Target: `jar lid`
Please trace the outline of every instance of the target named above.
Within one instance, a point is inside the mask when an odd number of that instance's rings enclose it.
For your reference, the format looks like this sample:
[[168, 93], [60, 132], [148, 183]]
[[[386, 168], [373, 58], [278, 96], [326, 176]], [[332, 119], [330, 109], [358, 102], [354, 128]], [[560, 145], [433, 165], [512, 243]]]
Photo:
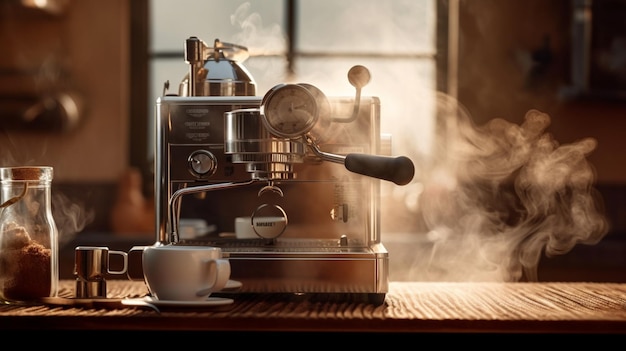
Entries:
[[40, 180], [46, 180], [51, 181], [53, 177], [53, 167], [45, 166], [26, 166], [22, 167], [0, 167], [0, 181], [10, 181], [31, 180], [35, 181]]

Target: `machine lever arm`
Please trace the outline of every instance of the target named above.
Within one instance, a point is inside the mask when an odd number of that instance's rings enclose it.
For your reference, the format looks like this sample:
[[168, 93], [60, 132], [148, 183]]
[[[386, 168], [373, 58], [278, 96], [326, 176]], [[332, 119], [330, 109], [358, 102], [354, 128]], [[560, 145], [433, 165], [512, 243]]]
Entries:
[[349, 154], [345, 156], [344, 165], [350, 171], [356, 173], [380, 179], [391, 181], [398, 185], [406, 185], [413, 179], [414, 173], [414, 164], [407, 156], [399, 156], [395, 157], [364, 154]]
[[400, 156], [396, 157], [365, 154], [352, 153], [345, 156], [325, 152], [320, 149], [310, 134], [305, 134], [304, 137], [306, 143], [315, 155], [326, 161], [343, 164], [349, 171], [360, 174], [384, 180], [391, 181], [398, 185], [407, 185], [413, 178], [415, 170], [413, 162], [407, 156]]

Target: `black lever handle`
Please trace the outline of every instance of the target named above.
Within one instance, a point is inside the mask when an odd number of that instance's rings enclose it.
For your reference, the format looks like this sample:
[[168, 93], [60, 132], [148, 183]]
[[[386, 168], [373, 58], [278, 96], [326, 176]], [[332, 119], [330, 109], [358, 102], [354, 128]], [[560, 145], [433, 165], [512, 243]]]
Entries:
[[362, 154], [347, 154], [344, 161], [346, 169], [352, 172], [380, 179], [391, 181], [398, 185], [407, 185], [413, 178], [415, 170], [413, 162], [407, 156], [401, 156], [395, 157], [374, 155]]

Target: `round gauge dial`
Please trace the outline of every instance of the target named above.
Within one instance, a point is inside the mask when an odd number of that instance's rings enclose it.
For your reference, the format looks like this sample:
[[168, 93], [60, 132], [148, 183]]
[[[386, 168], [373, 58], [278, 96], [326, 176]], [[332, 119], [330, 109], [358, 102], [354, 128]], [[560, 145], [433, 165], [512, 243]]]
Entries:
[[317, 142], [325, 140], [331, 133], [327, 133], [330, 131], [331, 115], [331, 107], [329, 101], [325, 95], [320, 89], [313, 85], [305, 83], [300, 83], [298, 84], [308, 89], [311, 94], [315, 97], [318, 110], [318, 118], [316, 124], [311, 128], [310, 132]]
[[282, 137], [289, 138], [301, 136], [308, 132], [315, 124], [318, 118], [318, 109], [315, 96], [306, 88], [297, 84], [281, 84], [273, 88], [267, 93], [263, 99], [261, 109], [261, 114], [265, 124], [269, 131], [277, 136]]

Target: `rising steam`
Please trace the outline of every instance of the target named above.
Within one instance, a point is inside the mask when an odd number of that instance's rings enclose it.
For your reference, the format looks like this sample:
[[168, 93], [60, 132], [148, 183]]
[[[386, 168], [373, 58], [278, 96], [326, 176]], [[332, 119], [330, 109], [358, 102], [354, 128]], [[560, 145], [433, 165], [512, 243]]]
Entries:
[[[376, 66], [371, 86], [366, 87], [367, 94], [381, 97], [381, 127], [391, 129], [394, 141], [394, 154], [409, 155], [415, 162], [417, 172], [414, 183], [404, 187], [394, 187], [392, 192], [404, 198], [406, 207], [412, 212], [408, 221], [416, 221], [417, 235], [424, 233], [425, 246], [420, 240], [414, 246], [402, 248], [414, 252], [414, 262], [401, 263], [411, 266], [408, 278], [412, 280], [499, 281], [537, 280], [537, 266], [542, 255], [550, 256], [566, 254], [577, 244], [596, 244], [607, 233], [608, 227], [601, 208], [601, 200], [594, 187], [595, 171], [586, 158], [596, 147], [596, 140], [588, 138], [568, 145], [561, 145], [546, 131], [550, 124], [550, 116], [534, 109], [528, 112], [521, 126], [498, 118], [483, 126], [475, 126], [467, 112], [453, 98], [439, 94], [434, 138], [426, 118], [414, 119], [409, 123], [402, 118], [415, 118], [414, 106], [406, 103], [414, 98], [415, 90], [428, 91], [429, 87], [420, 88], [419, 82], [408, 82], [407, 77], [421, 75], [404, 70], [399, 78], [386, 66]], [[251, 48], [252, 55], [273, 53], [285, 45], [280, 28], [274, 25], [264, 27], [259, 15], [252, 13], [250, 3], [244, 3], [231, 17], [231, 23], [241, 28], [241, 34], [231, 40]], [[340, 87], [349, 87], [344, 79], [346, 70], [328, 64], [317, 68], [310, 66], [299, 71], [296, 80], [315, 84], [330, 95], [352, 94], [336, 91]], [[268, 62], [251, 60], [245, 65], [259, 72], [256, 79], [270, 75], [281, 81], [282, 67], [259, 66]], [[360, 16], [351, 11], [345, 15], [345, 28], [363, 28]], [[398, 201], [389, 201], [381, 205], [387, 211]], [[324, 40], [331, 46], [334, 36], [325, 36]], [[388, 87], [381, 77], [391, 77]], [[397, 226], [411, 226], [402, 219]], [[394, 222], [388, 217], [382, 217], [384, 223]], [[390, 210], [390, 217], [401, 211]], [[406, 82], [397, 90], [399, 81]], [[385, 234], [382, 238], [383, 243], [389, 238]], [[437, 144], [429, 151], [430, 144]], [[430, 104], [424, 98], [422, 104]]]
[[95, 219], [95, 210], [76, 200], [73, 200], [58, 190], [53, 192], [52, 197], [53, 215], [54, 213], [55, 223], [59, 232], [59, 243], [61, 247], [72, 240], [75, 236], [83, 231], [83, 229]]
[[413, 278], [421, 280], [504, 281], [537, 280], [537, 266], [542, 254], [549, 256], [566, 254], [577, 244], [596, 244], [607, 232], [607, 223], [602, 213], [601, 201], [594, 187], [595, 171], [586, 158], [596, 147], [596, 140], [586, 139], [567, 145], [560, 145], [546, 130], [550, 123], [550, 116], [537, 110], [529, 110], [522, 124], [518, 125], [501, 119], [494, 119], [482, 127], [474, 126], [463, 109], [450, 99], [440, 99], [447, 123], [446, 133], [441, 139], [445, 146], [440, 147], [444, 159], [426, 173], [422, 182], [423, 187], [417, 205], [426, 230], [427, 250], [420, 253], [412, 271]]

